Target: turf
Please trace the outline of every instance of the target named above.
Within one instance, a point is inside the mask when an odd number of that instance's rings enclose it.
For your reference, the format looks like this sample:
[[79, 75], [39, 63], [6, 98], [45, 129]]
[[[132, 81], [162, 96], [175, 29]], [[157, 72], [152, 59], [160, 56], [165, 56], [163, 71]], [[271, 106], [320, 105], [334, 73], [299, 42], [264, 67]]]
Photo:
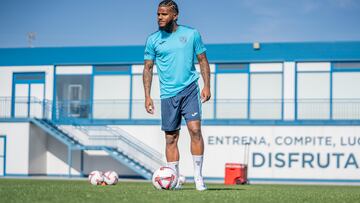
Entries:
[[152, 202], [156, 203], [169, 202], [173, 203], [180, 202], [194, 202], [198, 203], [207, 202], [287, 202], [324, 202], [328, 203], [333, 202], [360, 202], [360, 186], [320, 186], [298, 185], [241, 185], [227, 186], [220, 184], [208, 184], [208, 190], [201, 192], [196, 191], [192, 183], [185, 184], [183, 190], [175, 191], [161, 191], [154, 189], [150, 183], [146, 182], [120, 182], [115, 186], [92, 186], [87, 181], [77, 180], [50, 180], [28, 179], [0, 179], [0, 202], [87, 202]]

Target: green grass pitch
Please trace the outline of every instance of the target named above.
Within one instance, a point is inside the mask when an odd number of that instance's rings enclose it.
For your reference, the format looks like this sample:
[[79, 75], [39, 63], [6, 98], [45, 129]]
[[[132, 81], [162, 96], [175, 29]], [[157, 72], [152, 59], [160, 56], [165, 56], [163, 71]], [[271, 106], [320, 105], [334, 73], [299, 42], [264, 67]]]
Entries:
[[218, 202], [289, 202], [324, 202], [328, 203], [333, 202], [360, 202], [360, 186], [321, 186], [299, 185], [241, 185], [227, 186], [220, 184], [208, 184], [208, 190], [201, 192], [195, 190], [193, 183], [185, 183], [183, 190], [175, 191], [160, 191], [153, 188], [150, 182], [126, 182], [120, 181], [116, 186], [92, 186], [87, 181], [79, 180], [51, 180], [29, 179], [9, 179], [0, 179], [0, 202], [63, 202], [67, 203], [74, 202], [132, 202], [152, 202], [156, 203], [169, 202], [173, 203], [182, 202], [186, 203], [191, 202], [201, 203]]

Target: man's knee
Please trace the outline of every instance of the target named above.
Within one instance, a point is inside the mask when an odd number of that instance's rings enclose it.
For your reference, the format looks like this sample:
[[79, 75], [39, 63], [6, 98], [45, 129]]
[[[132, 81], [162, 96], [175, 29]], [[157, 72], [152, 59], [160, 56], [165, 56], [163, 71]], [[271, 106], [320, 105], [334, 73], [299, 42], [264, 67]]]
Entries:
[[167, 136], [166, 139], [166, 144], [169, 145], [175, 145], [176, 143], [176, 139], [173, 137]]
[[192, 139], [198, 141], [196, 140], [201, 140], [202, 138], [201, 128], [199, 127], [194, 127], [189, 129], [190, 133]]
[[178, 134], [176, 133], [168, 133], [168, 135], [167, 133], [165, 137], [166, 139], [166, 145], [171, 145], [169, 146], [173, 145], [176, 145], [177, 143], [178, 138]]

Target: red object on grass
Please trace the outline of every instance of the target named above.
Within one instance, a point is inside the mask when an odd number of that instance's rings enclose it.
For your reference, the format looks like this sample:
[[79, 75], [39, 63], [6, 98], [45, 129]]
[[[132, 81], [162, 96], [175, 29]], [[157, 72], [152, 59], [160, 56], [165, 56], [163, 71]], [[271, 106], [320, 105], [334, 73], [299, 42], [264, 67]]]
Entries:
[[234, 163], [226, 163], [225, 166], [225, 184], [227, 185], [240, 184], [244, 184], [248, 183], [247, 172], [248, 168], [246, 164]]

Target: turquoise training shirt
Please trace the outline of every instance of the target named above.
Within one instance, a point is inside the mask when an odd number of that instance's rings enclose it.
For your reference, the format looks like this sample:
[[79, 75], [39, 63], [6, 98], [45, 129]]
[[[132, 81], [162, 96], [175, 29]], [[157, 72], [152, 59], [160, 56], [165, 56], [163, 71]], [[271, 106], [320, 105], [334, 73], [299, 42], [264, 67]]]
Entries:
[[144, 60], [151, 60], [155, 61], [160, 82], [160, 95], [161, 99], [169, 98], [175, 96], [186, 87], [199, 78], [199, 75], [196, 70], [194, 64], [194, 54], [198, 55], [206, 51], [206, 49], [203, 43], [200, 35], [198, 31], [189, 27], [179, 25], [176, 31], [171, 33], [160, 30], [150, 35], [147, 40], [145, 48]]

